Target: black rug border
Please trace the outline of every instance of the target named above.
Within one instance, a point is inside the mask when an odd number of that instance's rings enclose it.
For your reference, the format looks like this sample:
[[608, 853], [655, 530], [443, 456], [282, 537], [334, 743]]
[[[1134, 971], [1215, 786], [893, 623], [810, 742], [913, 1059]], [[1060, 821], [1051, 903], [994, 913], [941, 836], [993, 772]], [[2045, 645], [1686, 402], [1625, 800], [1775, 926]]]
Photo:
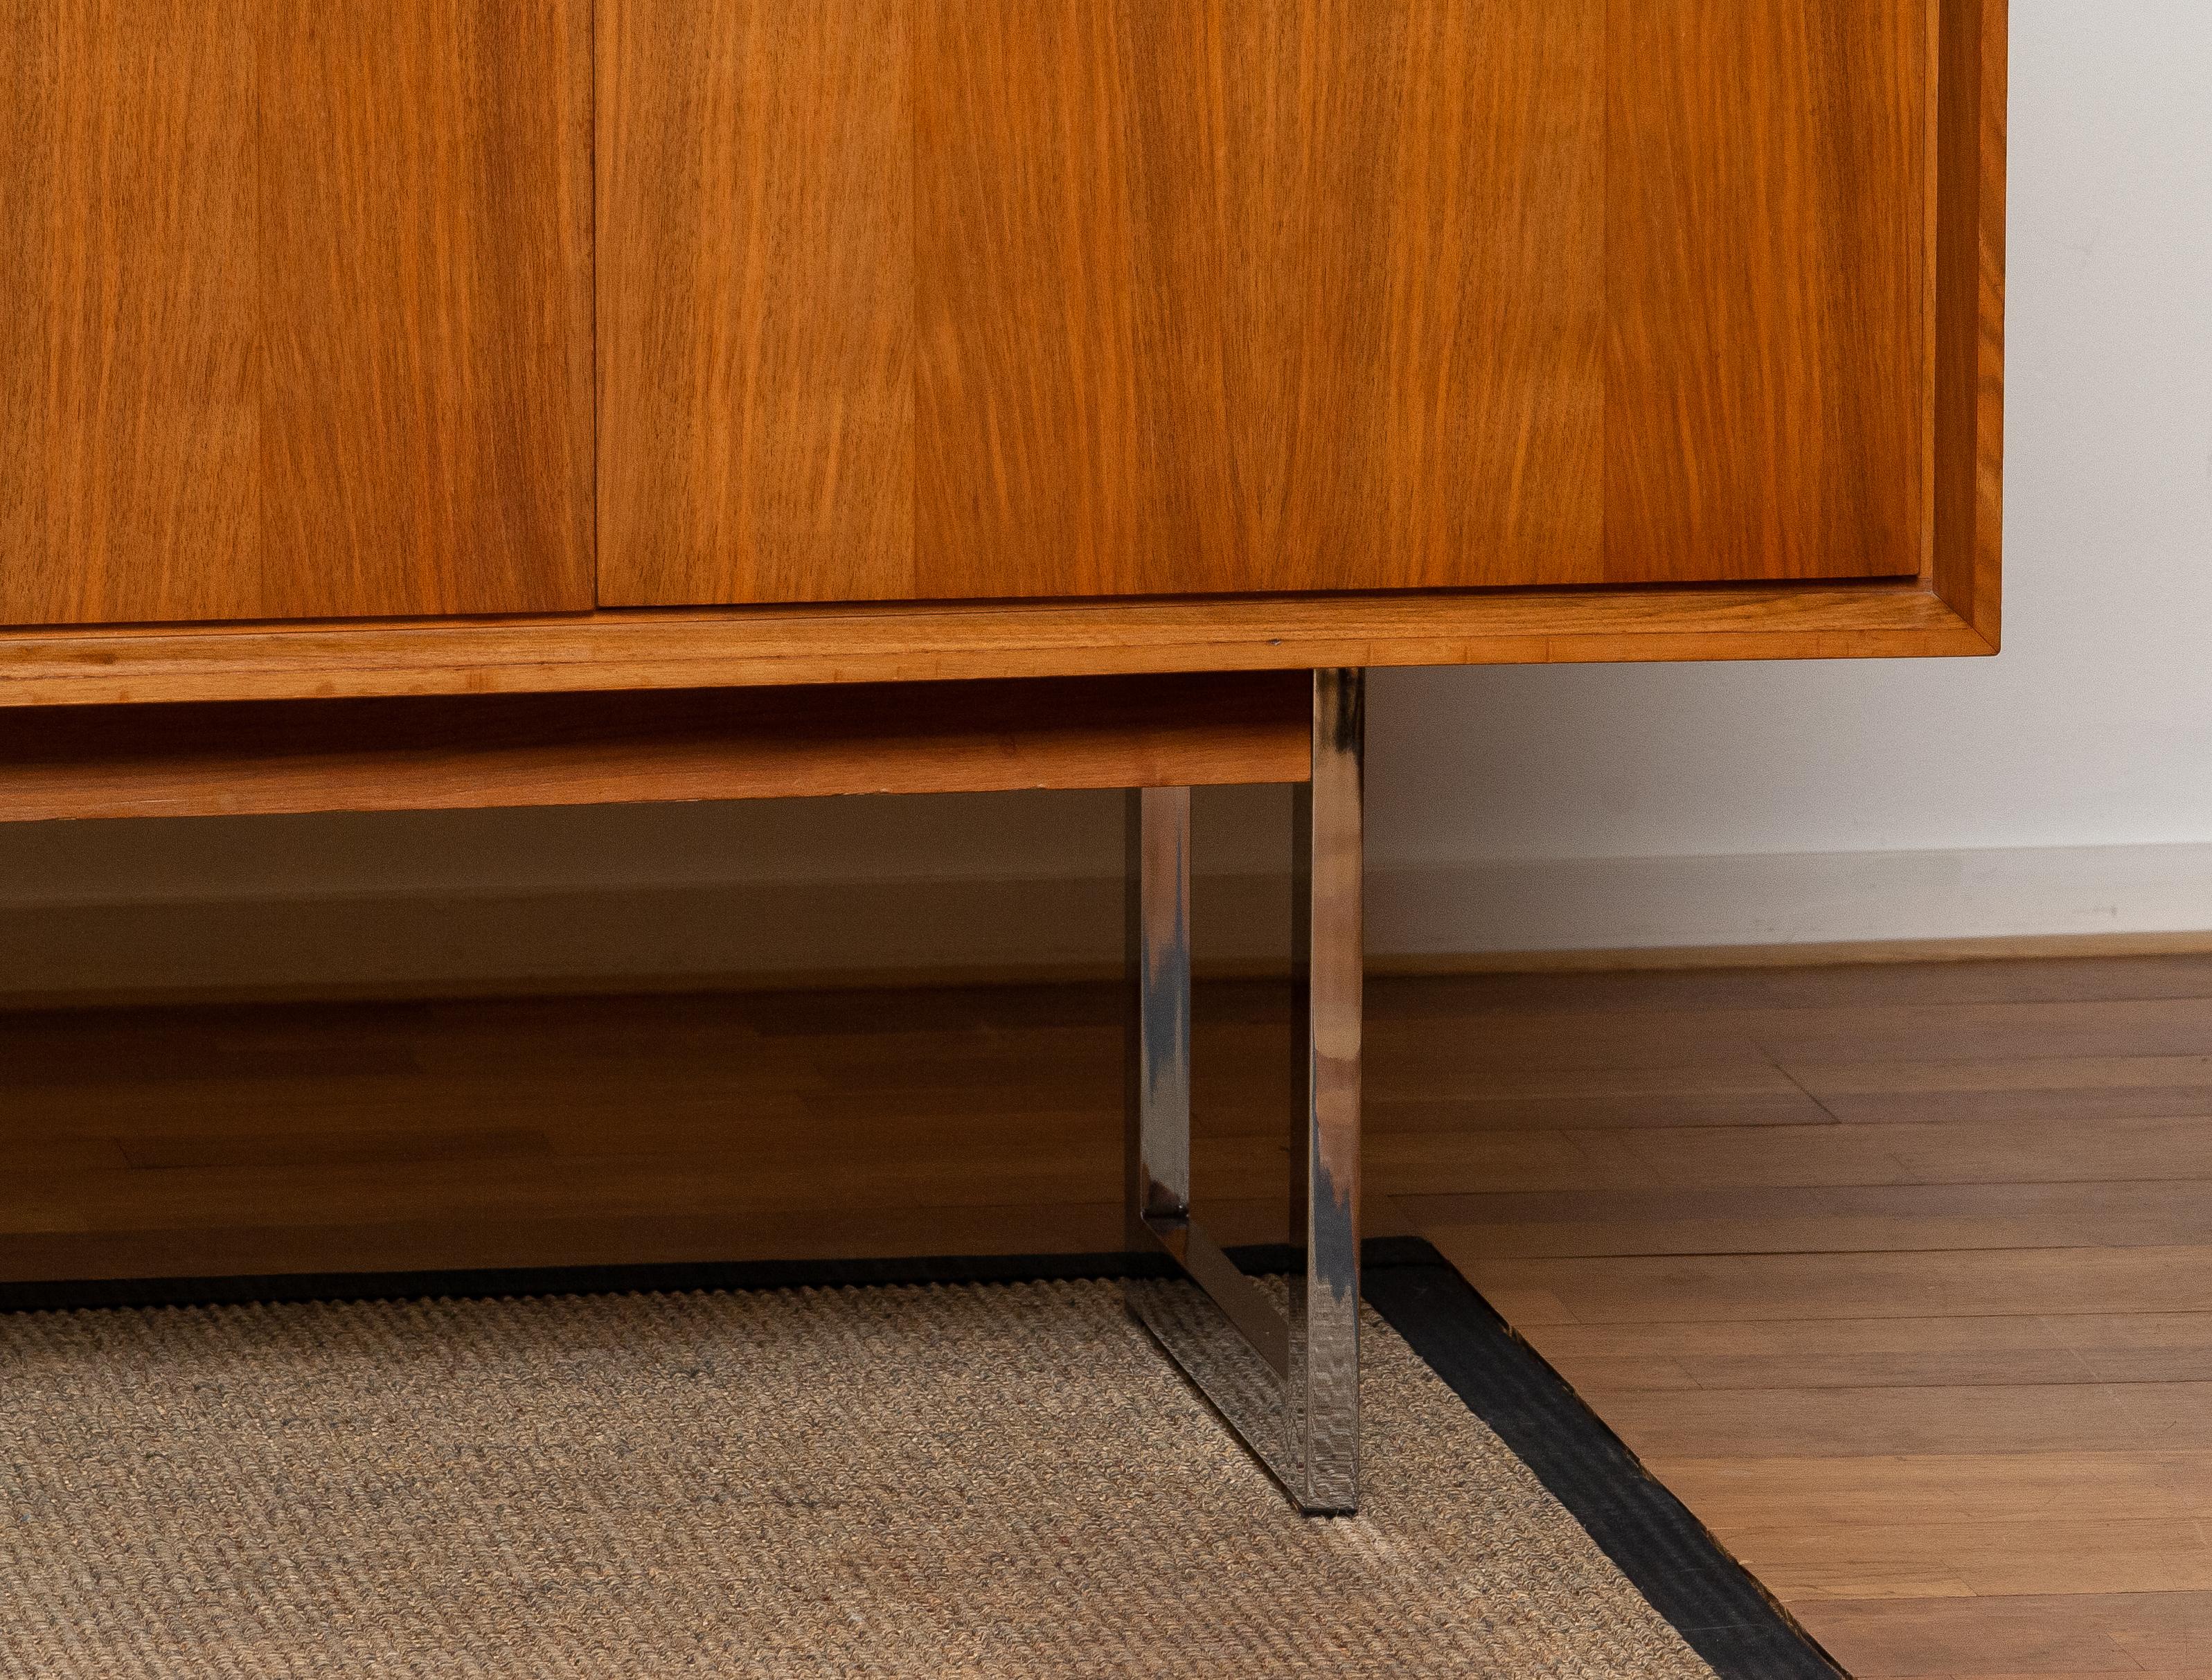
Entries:
[[[1723, 1680], [1849, 1680], [1844, 1670], [1789, 1616], [1553, 1369], [1425, 1239], [1370, 1238], [1363, 1246], [1364, 1295], [1370, 1306], [1568, 1510], [1639, 1592]], [[758, 1261], [0, 1283], [0, 1313], [400, 1300], [525, 1298], [562, 1295], [1106, 1279], [1178, 1275], [1168, 1256], [1118, 1252]], [[1232, 1248], [1231, 1256], [1248, 1273], [1283, 1273], [1300, 1264], [1295, 1250], [1278, 1245]]]
[[1571, 1513], [1632, 1584], [1723, 1680], [1850, 1680], [1847, 1673], [1639, 1459], [1570, 1385], [1437, 1251], [1417, 1238], [1423, 1258], [1364, 1259], [1363, 1292], [1369, 1303]]

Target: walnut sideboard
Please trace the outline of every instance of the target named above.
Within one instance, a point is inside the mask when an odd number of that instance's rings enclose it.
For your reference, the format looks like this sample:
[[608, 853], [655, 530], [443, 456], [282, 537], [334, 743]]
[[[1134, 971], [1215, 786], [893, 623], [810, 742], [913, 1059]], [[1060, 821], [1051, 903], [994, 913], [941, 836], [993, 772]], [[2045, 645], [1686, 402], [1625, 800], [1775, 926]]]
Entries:
[[[1138, 1287], [1139, 1311], [1308, 1509], [1356, 1501], [1362, 670], [1389, 664], [1985, 654], [1999, 640], [2006, 0], [38, 0], [0, 13], [0, 820], [411, 808], [1028, 786], [1123, 786], [1132, 792], [1131, 1238], [1165, 1247], [1203, 1289]], [[1306, 1164], [1291, 1229], [1307, 1258], [1284, 1318], [1189, 1220], [1188, 788], [1231, 780], [1297, 785]]]

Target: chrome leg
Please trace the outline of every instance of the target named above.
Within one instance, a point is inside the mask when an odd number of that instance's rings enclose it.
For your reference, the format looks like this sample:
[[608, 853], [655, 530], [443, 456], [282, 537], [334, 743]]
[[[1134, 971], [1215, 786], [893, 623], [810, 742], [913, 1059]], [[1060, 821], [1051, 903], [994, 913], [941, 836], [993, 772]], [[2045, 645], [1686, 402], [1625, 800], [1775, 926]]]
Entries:
[[1304, 1286], [1293, 1290], [1291, 1419], [1301, 1435], [1309, 1505], [1349, 1510], [1357, 1501], [1359, 1422], [1360, 1167], [1362, 1042], [1364, 1017], [1364, 673], [1353, 669], [1316, 672], [1311, 781], [1298, 790], [1294, 824], [1293, 969], [1302, 986], [1296, 1011], [1304, 1113], [1292, 1129], [1292, 1161], [1304, 1160], [1304, 1172], [1293, 1171], [1294, 1243], [1305, 1250]]
[[1191, 792], [1187, 786], [1132, 790], [1128, 810], [1128, 952], [1130, 970], [1137, 978], [1137, 1006], [1130, 1041], [1127, 1101], [1131, 1169], [1128, 1199], [1133, 1244], [1139, 1245], [1147, 1220], [1188, 1220], [1189, 1209], [1190, 1042], [1189, 846]]
[[1348, 1513], [1357, 1507], [1358, 1447], [1359, 1145], [1362, 976], [1364, 674], [1354, 669], [1314, 673], [1312, 779], [1297, 789], [1294, 828], [1293, 967], [1296, 982], [1297, 1098], [1291, 1137], [1291, 1234], [1304, 1263], [1290, 1283], [1287, 1315], [1230, 1261], [1191, 1217], [1189, 1159], [1189, 790], [1178, 788], [1133, 791], [1128, 816], [1129, 949], [1137, 994], [1130, 1034], [1127, 1135], [1131, 1240], [1155, 1240], [1179, 1262], [1185, 1279], [1132, 1283], [1130, 1303], [1150, 1330], [1306, 1512]]

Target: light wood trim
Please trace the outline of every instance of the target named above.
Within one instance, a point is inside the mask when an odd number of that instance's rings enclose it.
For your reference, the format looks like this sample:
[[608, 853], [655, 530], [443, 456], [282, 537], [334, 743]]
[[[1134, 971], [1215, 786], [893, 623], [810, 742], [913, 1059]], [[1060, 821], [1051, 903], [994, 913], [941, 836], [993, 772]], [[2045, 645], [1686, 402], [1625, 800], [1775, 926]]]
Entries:
[[0, 707], [697, 688], [1316, 667], [1932, 656], [1987, 653], [1990, 643], [1938, 597], [1917, 585], [1869, 584], [1820, 587], [1766, 585], [1079, 602], [921, 604], [606, 612], [572, 616], [376, 623], [31, 630], [0, 633]]
[[1298, 673], [1237, 675], [739, 690], [648, 694], [362, 700], [306, 708], [282, 701], [91, 708], [59, 714], [21, 711], [0, 719], [0, 821], [403, 810], [894, 793], [1303, 781], [1310, 770], [1310, 683]]

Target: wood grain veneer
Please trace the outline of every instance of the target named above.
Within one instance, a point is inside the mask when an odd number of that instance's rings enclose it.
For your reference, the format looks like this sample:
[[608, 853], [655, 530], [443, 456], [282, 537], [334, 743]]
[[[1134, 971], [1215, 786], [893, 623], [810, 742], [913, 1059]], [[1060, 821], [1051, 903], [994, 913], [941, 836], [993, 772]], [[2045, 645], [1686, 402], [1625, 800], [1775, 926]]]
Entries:
[[859, 794], [1304, 781], [1310, 772], [1311, 679], [1303, 672], [751, 689], [622, 695], [521, 695], [106, 707], [0, 713], [0, 821], [457, 809]]
[[242, 616], [260, 614], [259, 433], [253, 359], [259, 220], [253, 140], [255, 48], [250, 10], [184, 0], [58, 0], [9, 7], [0, 20], [0, 622]]
[[1605, 575], [1618, 581], [1918, 573], [1924, 551], [1929, 404], [1929, 166], [1933, 70], [1928, 0], [1612, 0], [1604, 258], [1606, 291]]
[[602, 403], [599, 599], [611, 605], [723, 599], [789, 601], [899, 597], [914, 594], [913, 161], [908, 70], [912, 0], [599, 0], [599, 363]]
[[84, 622], [545, 610], [591, 604], [590, 48], [587, 0], [541, 0], [492, 9], [462, 0], [42, 0], [0, 10], [0, 623]]
[[1589, 0], [1184, 0], [1164, 9], [1150, 0], [915, 0], [916, 257], [921, 451], [918, 592], [935, 597], [1130, 595], [1600, 580], [1604, 16]]
[[613, 0], [601, 221], [606, 246], [604, 603], [666, 605], [891, 598], [995, 598], [1923, 576], [1933, 531], [1937, 227], [1957, 198], [1941, 185], [1979, 136], [1944, 124], [1942, 8], [1979, 15], [1973, 0], [870, 0], [855, 10], [777, 0]]

